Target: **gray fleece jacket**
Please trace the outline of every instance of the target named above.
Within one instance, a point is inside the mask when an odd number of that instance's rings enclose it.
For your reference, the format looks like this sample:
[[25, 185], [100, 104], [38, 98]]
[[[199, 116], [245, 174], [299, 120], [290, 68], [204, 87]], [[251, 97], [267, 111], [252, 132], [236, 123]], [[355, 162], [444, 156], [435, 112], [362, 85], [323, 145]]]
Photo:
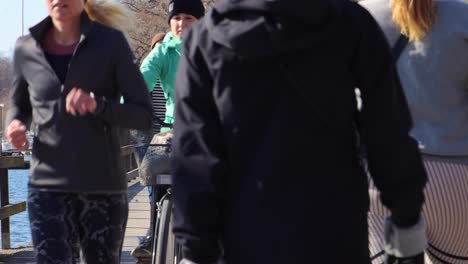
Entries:
[[[419, 143], [422, 152], [428, 154], [454, 156], [468, 156], [468, 3], [456, 0], [435, 0], [437, 11], [437, 20], [432, 29], [420, 42], [413, 42], [408, 44], [397, 62], [398, 71], [414, 122], [411, 134]], [[368, 9], [380, 25], [391, 45], [395, 43], [399, 36], [399, 30], [391, 21], [390, 0], [364, 0], [359, 3]]]

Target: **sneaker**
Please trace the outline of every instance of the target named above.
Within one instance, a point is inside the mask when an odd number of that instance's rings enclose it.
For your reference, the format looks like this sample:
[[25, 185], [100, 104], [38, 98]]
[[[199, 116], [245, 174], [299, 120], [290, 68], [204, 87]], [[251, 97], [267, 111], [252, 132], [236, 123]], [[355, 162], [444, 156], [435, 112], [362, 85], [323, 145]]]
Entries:
[[153, 238], [150, 236], [148, 236], [141, 239], [140, 238], [140, 243], [136, 248], [132, 250], [131, 255], [136, 258], [151, 258], [152, 256], [152, 244]]

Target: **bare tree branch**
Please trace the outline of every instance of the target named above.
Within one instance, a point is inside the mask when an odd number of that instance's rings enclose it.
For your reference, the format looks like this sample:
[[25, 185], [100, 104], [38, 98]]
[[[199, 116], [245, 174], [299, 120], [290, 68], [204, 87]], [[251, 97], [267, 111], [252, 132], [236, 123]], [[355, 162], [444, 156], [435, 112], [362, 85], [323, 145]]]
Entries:
[[12, 59], [9, 57], [5, 56], [1, 56], [0, 59], [0, 96], [1, 98], [5, 97], [8, 93], [10, 89], [12, 80], [13, 68]]
[[[170, 0], [121, 0], [122, 3], [128, 6], [131, 11], [135, 20], [135, 27], [129, 34], [132, 41], [132, 47], [136, 57], [140, 62], [149, 51], [150, 47], [150, 41], [155, 34], [159, 32], [166, 32], [169, 30], [166, 18], [167, 14], [167, 5]], [[207, 10], [218, 0], [202, 0]]]

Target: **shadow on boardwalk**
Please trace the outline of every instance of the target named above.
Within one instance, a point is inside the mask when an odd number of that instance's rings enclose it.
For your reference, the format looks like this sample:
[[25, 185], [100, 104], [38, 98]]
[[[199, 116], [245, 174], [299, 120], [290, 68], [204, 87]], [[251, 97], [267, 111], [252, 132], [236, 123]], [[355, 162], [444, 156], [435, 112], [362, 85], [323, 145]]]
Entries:
[[[128, 264], [135, 263], [134, 258], [130, 256], [130, 251], [139, 243], [139, 237], [144, 236], [149, 226], [150, 212], [148, 193], [145, 187], [141, 185], [137, 179], [129, 182], [128, 194], [129, 204], [129, 215], [122, 253], [121, 264]], [[26, 248], [6, 250], [0, 250], [0, 264], [34, 264], [34, 258], [33, 251], [31, 247]]]

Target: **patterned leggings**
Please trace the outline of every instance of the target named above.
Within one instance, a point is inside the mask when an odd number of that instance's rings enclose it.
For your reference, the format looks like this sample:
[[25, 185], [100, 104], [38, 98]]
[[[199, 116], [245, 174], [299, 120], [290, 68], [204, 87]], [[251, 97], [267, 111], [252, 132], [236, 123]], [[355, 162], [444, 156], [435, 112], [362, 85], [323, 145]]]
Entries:
[[[451, 159], [446, 159], [433, 156], [423, 155], [424, 164], [428, 175], [428, 184], [425, 190], [425, 204], [423, 208], [423, 212], [428, 226], [427, 232], [429, 241], [429, 246], [426, 251], [425, 264], [468, 264], [468, 163]], [[371, 201], [371, 206], [369, 216], [369, 244], [371, 255], [373, 260], [372, 264], [378, 264], [383, 263], [383, 218], [390, 213], [384, 208], [379, 199], [379, 193], [371, 182], [369, 190]]]
[[29, 188], [28, 207], [33, 243], [37, 264], [75, 264], [73, 247], [74, 243], [79, 241], [82, 254], [82, 263], [91, 264], [96, 263], [116, 264], [120, 262], [120, 254], [123, 242], [128, 212], [127, 194], [96, 194], [68, 193], [41, 191]]

